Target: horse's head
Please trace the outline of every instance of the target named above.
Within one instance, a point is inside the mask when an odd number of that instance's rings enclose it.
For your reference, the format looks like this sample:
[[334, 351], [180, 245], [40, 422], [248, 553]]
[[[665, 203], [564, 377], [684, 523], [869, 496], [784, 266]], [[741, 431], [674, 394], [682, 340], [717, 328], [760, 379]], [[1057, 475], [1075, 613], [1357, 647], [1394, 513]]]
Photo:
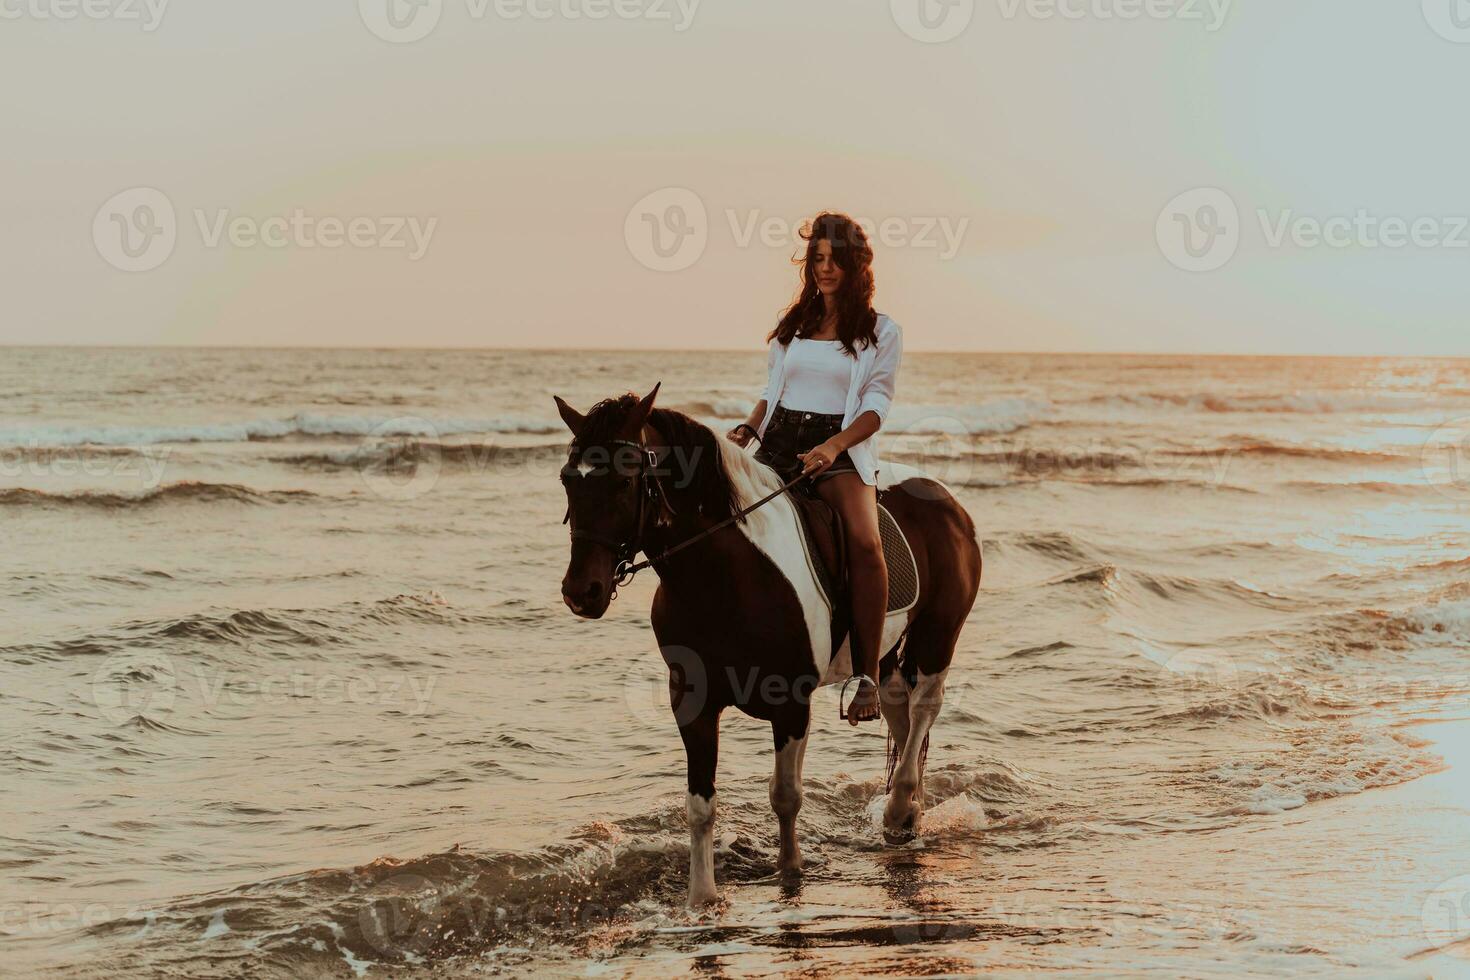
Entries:
[[569, 565], [560, 586], [565, 604], [577, 615], [597, 620], [609, 607], [620, 560], [630, 557], [646, 524], [663, 516], [647, 512], [660, 502], [650, 499], [641, 436], [659, 388], [657, 384], [642, 400], [631, 394], [603, 402], [583, 416], [557, 395], [556, 407], [574, 437], [560, 479], [566, 491], [572, 536]]

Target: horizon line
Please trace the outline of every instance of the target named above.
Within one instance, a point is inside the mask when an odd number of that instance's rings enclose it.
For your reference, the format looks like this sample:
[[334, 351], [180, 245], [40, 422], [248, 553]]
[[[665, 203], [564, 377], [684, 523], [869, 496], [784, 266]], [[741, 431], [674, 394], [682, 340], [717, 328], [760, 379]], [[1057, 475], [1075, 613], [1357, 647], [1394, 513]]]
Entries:
[[[311, 351], [444, 352], [467, 351], [538, 353], [590, 352], [595, 353], [758, 353], [765, 350], [765, 346], [732, 348], [712, 347], [681, 348], [671, 347], [527, 347], [480, 345], [312, 345], [168, 344], [22, 344], [0, 343], [0, 349], [13, 350], [209, 350], [232, 351]], [[1020, 356], [1172, 357], [1231, 358], [1402, 359], [1470, 360], [1470, 354], [1362, 353], [1355, 354], [1325, 353], [1198, 351], [966, 349], [906, 349], [904, 355], [957, 354]]]

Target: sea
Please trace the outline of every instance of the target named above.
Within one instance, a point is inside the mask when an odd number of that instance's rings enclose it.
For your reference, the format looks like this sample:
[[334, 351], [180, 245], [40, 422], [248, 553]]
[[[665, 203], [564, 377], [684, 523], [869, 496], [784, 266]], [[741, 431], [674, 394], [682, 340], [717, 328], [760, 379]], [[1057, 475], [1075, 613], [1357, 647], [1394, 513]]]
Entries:
[[573, 617], [558, 594], [570, 547], [558, 474], [569, 440], [552, 395], [578, 406], [661, 383], [658, 401], [723, 431], [749, 412], [765, 383], [765, 349], [737, 351], [4, 348], [0, 365], [0, 974], [74, 977], [1129, 975], [1136, 976], [1425, 975], [1419, 955], [1470, 933], [1468, 813], [1398, 804], [1418, 781], [1447, 778], [1431, 722], [1466, 714], [1470, 669], [1470, 359], [907, 353], [877, 452], [942, 479], [973, 516], [984, 548], [984, 581], [958, 648], [928, 754], [924, 827], [912, 845], [883, 846], [884, 731], [839, 723], [834, 690], [818, 692], [798, 827], [808, 867], [798, 876], [776, 874], [769, 727], [730, 711], [723, 718], [716, 839], [719, 904], [688, 911], [684, 759], [648, 614], [658, 575], [643, 571], [598, 622]]

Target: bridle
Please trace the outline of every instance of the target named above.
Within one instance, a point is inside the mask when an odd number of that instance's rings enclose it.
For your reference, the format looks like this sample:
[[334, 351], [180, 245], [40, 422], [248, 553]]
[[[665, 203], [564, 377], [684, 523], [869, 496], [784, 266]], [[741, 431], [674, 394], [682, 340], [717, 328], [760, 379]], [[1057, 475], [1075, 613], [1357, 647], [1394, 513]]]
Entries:
[[[656, 472], [659, 461], [658, 452], [637, 441], [616, 438], [609, 444], [633, 447], [638, 453], [637, 485], [638, 519], [633, 537], [627, 541], [619, 541], [612, 536], [573, 527], [570, 532], [572, 540], [583, 539], [604, 545], [613, 551], [616, 558], [609, 601], [615, 599], [619, 588], [632, 580], [637, 572], [665, 559], [742, 518], [806, 478], [805, 474], [800, 474], [760, 500], [712, 526], [654, 556], [636, 563], [631, 560], [642, 550], [649, 503], [661, 506], [671, 514], [675, 514]], [[748, 429], [759, 443], [761, 437], [748, 425], [743, 423], [735, 427]], [[570, 504], [562, 523], [568, 523], [571, 515]]]
[[[584, 539], [607, 546], [616, 556], [613, 592], [610, 598], [615, 597], [617, 588], [631, 580], [637, 570], [651, 563], [645, 562], [634, 568], [631, 560], [642, 549], [649, 504], [661, 505], [671, 514], [675, 513], [655, 471], [659, 461], [658, 453], [640, 442], [624, 439], [611, 440], [610, 445], [631, 447], [637, 451], [636, 493], [639, 500], [636, 528], [633, 537], [625, 542], [608, 535], [580, 528], [571, 528], [570, 535], [572, 540]], [[569, 504], [563, 523], [570, 522], [571, 508]]]

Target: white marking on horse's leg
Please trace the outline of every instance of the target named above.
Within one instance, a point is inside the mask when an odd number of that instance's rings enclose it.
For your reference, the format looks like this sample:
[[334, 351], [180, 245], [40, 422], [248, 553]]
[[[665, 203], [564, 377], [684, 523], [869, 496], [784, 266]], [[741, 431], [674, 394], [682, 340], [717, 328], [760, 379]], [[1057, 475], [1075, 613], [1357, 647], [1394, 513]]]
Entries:
[[791, 738], [775, 755], [775, 770], [770, 782], [770, 803], [779, 821], [780, 839], [779, 870], [796, 870], [802, 866], [802, 858], [796, 835], [796, 819], [802, 804], [801, 772], [807, 739], [804, 735], [801, 739]]
[[687, 811], [690, 834], [690, 852], [688, 901], [690, 906], [697, 906], [714, 902], [717, 897], [714, 874], [713, 851], [713, 833], [715, 818], [715, 797], [713, 793], [708, 800], [698, 794], [690, 793], [687, 797]]
[[884, 819], [885, 834], [897, 837], [906, 837], [916, 833], [923, 802], [922, 774], [920, 768], [920, 755], [924, 741], [938, 715], [943, 699], [943, 690], [948, 668], [930, 676], [919, 671], [914, 689], [909, 695], [909, 732], [895, 770]]
[[880, 706], [882, 714], [893, 736], [897, 751], [901, 756], [907, 741], [910, 725], [908, 698], [909, 693], [900, 671], [895, 669], [887, 678], [880, 689]]

